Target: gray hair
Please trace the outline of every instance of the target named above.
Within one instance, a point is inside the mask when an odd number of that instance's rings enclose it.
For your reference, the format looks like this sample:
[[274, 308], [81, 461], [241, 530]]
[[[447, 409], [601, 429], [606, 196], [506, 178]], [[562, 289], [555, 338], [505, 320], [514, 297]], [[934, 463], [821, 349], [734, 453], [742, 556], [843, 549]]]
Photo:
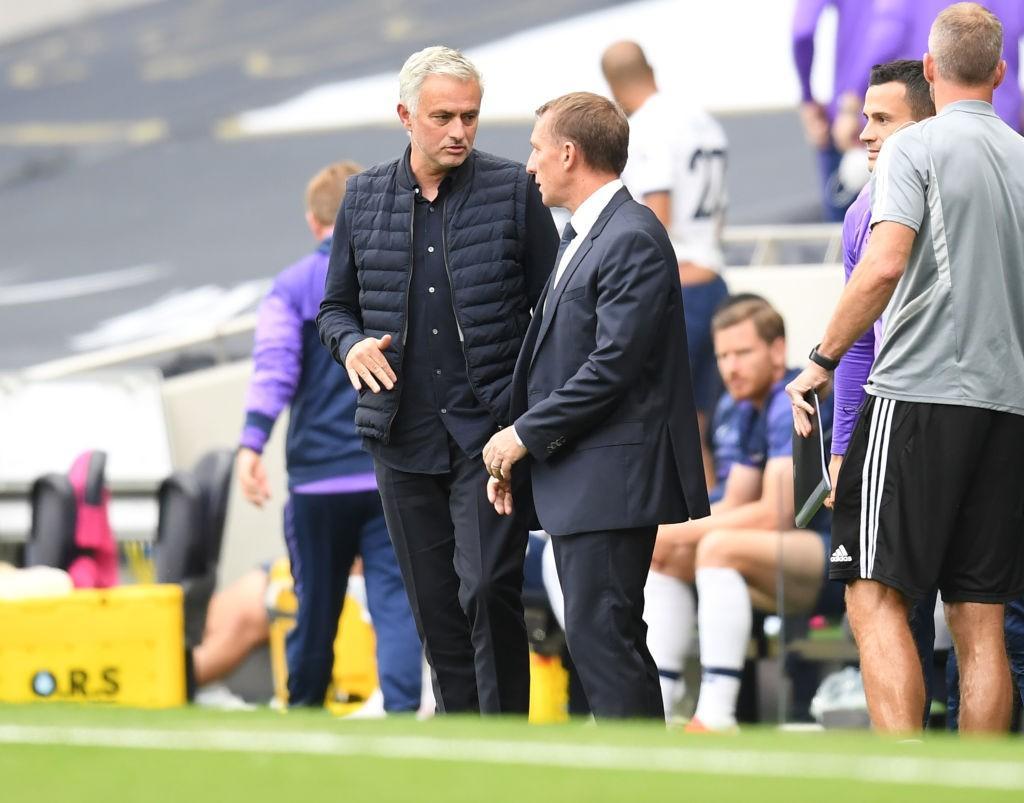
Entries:
[[482, 93], [483, 89], [483, 81], [479, 70], [460, 51], [443, 46], [431, 46], [412, 54], [407, 60], [400, 71], [399, 80], [400, 101], [412, 114], [416, 111], [423, 82], [430, 75], [448, 76], [463, 81], [473, 81], [479, 85]]
[[1003, 43], [1003, 27], [998, 17], [981, 5], [971, 2], [961, 2], [946, 8], [938, 15], [931, 28], [928, 41], [928, 49], [939, 73], [946, 80], [962, 86], [975, 86], [989, 83], [1002, 57]]

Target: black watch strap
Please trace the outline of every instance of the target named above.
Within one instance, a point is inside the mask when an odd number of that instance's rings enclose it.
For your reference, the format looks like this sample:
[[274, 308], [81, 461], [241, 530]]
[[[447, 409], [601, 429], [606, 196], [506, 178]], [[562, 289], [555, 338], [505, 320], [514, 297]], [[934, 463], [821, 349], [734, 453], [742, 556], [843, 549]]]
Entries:
[[821, 354], [818, 350], [820, 343], [811, 350], [809, 357], [810, 360], [827, 371], [834, 371], [839, 364], [839, 360], [829, 358]]

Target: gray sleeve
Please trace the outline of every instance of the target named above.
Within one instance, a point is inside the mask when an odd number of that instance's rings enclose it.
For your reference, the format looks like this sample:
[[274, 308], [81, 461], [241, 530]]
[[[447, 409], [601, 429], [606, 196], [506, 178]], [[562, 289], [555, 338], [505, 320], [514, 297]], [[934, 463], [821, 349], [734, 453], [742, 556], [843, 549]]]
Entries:
[[909, 130], [894, 135], [886, 141], [879, 154], [871, 185], [871, 227], [880, 222], [889, 221], [900, 223], [918, 231], [926, 213], [926, 202], [929, 158], [923, 143], [915, 131]]

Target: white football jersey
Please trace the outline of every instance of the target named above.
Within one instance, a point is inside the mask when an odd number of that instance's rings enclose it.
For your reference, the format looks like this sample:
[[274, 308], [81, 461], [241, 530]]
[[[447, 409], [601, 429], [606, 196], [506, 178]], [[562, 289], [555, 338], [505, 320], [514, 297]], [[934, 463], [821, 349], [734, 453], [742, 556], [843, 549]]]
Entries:
[[727, 142], [723, 129], [708, 113], [694, 106], [675, 101], [660, 93], [655, 93], [630, 117], [629, 158], [621, 179], [635, 199], [642, 202], [645, 195], [668, 191], [671, 196], [671, 224], [669, 231], [678, 259], [719, 271], [723, 264], [720, 238], [727, 202], [726, 178]]

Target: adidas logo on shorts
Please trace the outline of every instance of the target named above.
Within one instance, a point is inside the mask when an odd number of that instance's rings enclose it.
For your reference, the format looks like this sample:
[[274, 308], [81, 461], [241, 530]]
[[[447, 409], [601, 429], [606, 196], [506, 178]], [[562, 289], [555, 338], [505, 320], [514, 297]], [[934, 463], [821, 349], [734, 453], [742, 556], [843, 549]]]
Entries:
[[853, 559], [846, 550], [845, 546], [841, 544], [832, 554], [830, 558], [830, 563], [840, 563], [851, 562]]

